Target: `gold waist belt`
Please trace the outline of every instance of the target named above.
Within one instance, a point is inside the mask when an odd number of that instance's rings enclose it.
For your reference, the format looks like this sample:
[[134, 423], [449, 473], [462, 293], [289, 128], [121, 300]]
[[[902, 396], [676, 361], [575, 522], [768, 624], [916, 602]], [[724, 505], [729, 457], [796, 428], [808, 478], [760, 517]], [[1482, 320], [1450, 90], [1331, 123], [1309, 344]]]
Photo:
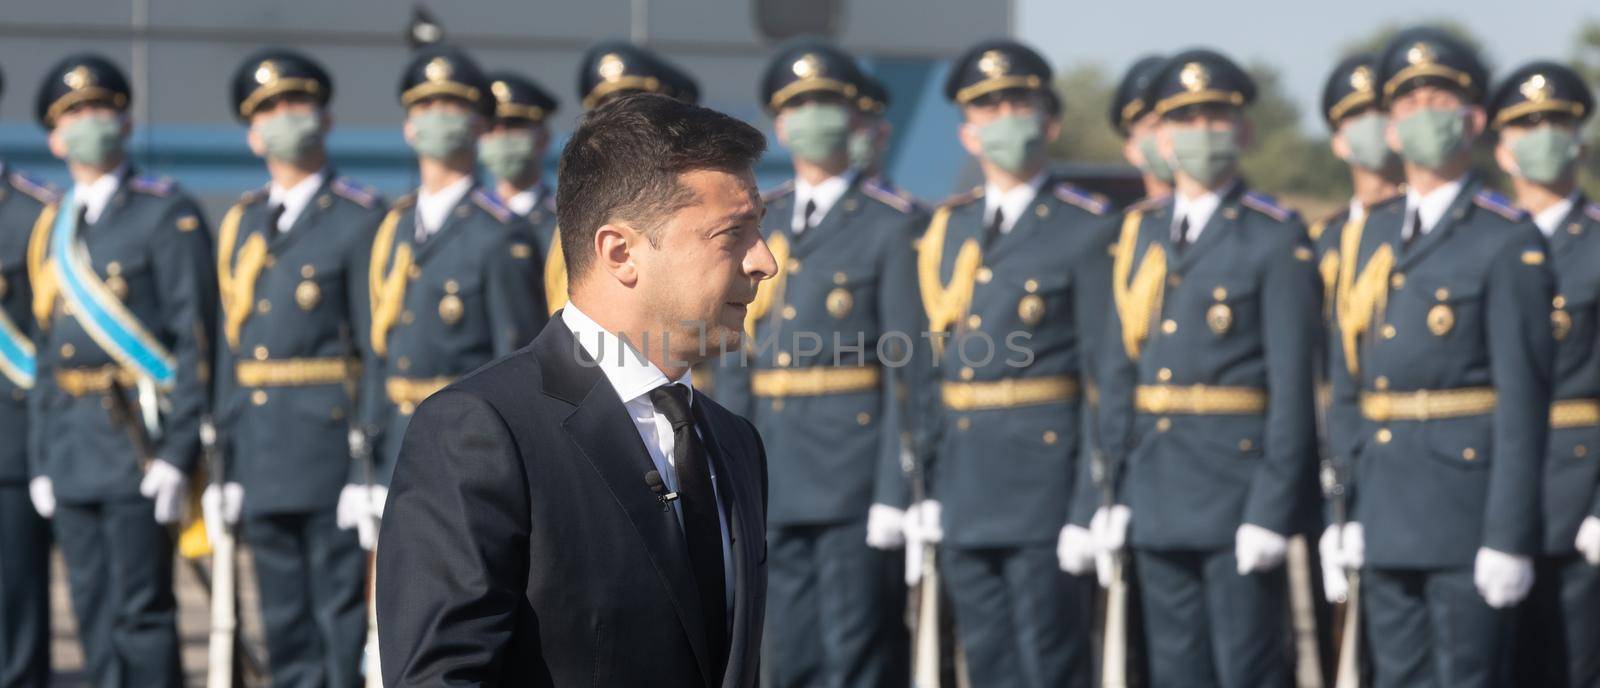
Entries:
[[878, 390], [881, 374], [880, 368], [875, 367], [816, 367], [793, 369], [758, 370], [751, 373], [751, 392], [757, 397], [774, 398], [828, 395]]
[[1025, 378], [1009, 378], [993, 381], [965, 382], [943, 382], [941, 389], [942, 402], [947, 409], [958, 411], [968, 411], [1017, 407], [1072, 400], [1078, 396], [1079, 382], [1075, 376], [1056, 376]]
[[1600, 425], [1600, 399], [1569, 399], [1554, 401], [1550, 410], [1550, 427], [1554, 429], [1560, 429], [1586, 427]]
[[1492, 388], [1479, 387], [1442, 390], [1422, 390], [1406, 392], [1364, 392], [1360, 398], [1362, 417], [1375, 422], [1404, 421], [1421, 421], [1476, 416], [1491, 413], [1496, 405], [1496, 393]]
[[296, 387], [342, 383], [354, 379], [359, 363], [352, 359], [338, 358], [297, 358], [289, 359], [239, 361], [235, 368], [237, 383], [244, 387]]
[[64, 368], [55, 370], [55, 382], [62, 391], [73, 397], [80, 397], [92, 394], [104, 393], [110, 390], [113, 377], [125, 388], [131, 388], [137, 384], [137, 379], [134, 373], [118, 365], [113, 364], [94, 368]]
[[408, 415], [415, 410], [416, 405], [454, 381], [454, 377], [412, 378], [391, 377], [386, 380], [386, 390], [389, 400], [400, 407], [401, 412]]
[[1265, 390], [1251, 387], [1212, 386], [1202, 385], [1184, 386], [1162, 385], [1142, 385], [1136, 388], [1135, 402], [1136, 410], [1141, 413], [1163, 415], [1252, 415], [1264, 413], [1267, 406], [1267, 394]]

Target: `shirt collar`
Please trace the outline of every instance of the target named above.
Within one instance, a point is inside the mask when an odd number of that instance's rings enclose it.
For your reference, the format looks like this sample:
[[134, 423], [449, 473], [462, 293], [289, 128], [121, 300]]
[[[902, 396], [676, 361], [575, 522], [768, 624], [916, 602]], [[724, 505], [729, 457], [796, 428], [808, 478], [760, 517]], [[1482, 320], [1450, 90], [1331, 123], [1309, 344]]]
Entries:
[[1001, 192], [996, 184], [989, 182], [985, 184], [985, 200], [984, 225], [988, 226], [992, 222], [997, 209], [1003, 211], [1002, 222], [1000, 229], [1001, 234], [1008, 234], [1025, 212], [1028, 205], [1033, 201], [1048, 178], [1048, 170], [1042, 170], [1037, 173], [1025, 184], [1016, 186], [1007, 191]]
[[278, 221], [278, 230], [287, 231], [295, 222], [317, 191], [321, 188], [326, 177], [326, 171], [324, 170], [309, 176], [287, 189], [274, 184], [270, 187], [268, 200], [269, 206], [283, 206], [283, 211]]
[[74, 183], [73, 196], [77, 205], [85, 210], [85, 219], [92, 224], [97, 221], [112, 197], [118, 189], [128, 169], [125, 163], [110, 171], [88, 184]]
[[475, 180], [469, 175], [432, 194], [419, 190], [416, 206], [419, 234], [433, 235], [442, 228], [449, 213], [473, 187]]
[[1185, 197], [1182, 193], [1174, 192], [1174, 208], [1171, 231], [1174, 239], [1181, 222], [1187, 217], [1188, 223], [1186, 240], [1191, 243], [1197, 240], [1220, 205], [1223, 195], [1231, 190], [1231, 185], [1219, 191], [1210, 191], [1192, 199]]
[[1436, 226], [1459, 195], [1465, 183], [1464, 176], [1438, 187], [1426, 195], [1421, 195], [1413, 187], [1407, 189], [1407, 212], [1404, 232], [1409, 233], [1413, 214], [1420, 217], [1422, 234], [1427, 234]]
[[669, 384], [681, 384], [690, 389], [691, 406], [693, 398], [692, 375], [687, 372], [677, 381], [670, 380], [659, 368], [639, 354], [636, 349], [602, 327], [579, 309], [575, 304], [568, 302], [563, 308], [561, 318], [585, 352], [593, 359], [625, 405], [636, 400], [657, 388]]
[[1533, 219], [1535, 223], [1547, 238], [1553, 236], [1556, 231], [1577, 203], [1579, 192], [1575, 191], [1565, 198], [1548, 208], [1534, 215]]
[[520, 216], [528, 216], [540, 201], [540, 188], [538, 184], [517, 193], [504, 201], [506, 206], [516, 214]]
[[795, 181], [795, 206], [791, 224], [792, 231], [797, 234], [807, 228], [805, 213], [805, 206], [809, 200], [815, 204], [813, 221], [820, 221], [849, 189], [855, 175], [855, 170], [848, 170], [841, 174], [833, 176], [815, 185], [809, 183], [797, 177]]
[[1366, 207], [1357, 199], [1353, 197], [1349, 203], [1348, 220], [1359, 220], [1364, 218], [1366, 214]]

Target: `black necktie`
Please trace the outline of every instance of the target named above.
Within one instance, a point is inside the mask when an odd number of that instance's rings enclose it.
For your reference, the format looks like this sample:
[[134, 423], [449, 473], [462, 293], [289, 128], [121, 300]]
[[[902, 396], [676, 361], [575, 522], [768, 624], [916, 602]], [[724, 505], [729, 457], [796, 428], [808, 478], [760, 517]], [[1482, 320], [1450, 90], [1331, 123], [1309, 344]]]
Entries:
[[1420, 211], [1411, 214], [1408, 230], [1403, 238], [1402, 249], [1409, 249], [1414, 242], [1419, 238], [1422, 233], [1422, 224], [1420, 216]]
[[271, 207], [269, 217], [269, 229], [272, 237], [276, 237], [282, 233], [280, 226], [281, 219], [285, 211], [285, 205], [280, 203]]
[[667, 384], [648, 393], [657, 411], [667, 418], [672, 427], [674, 436], [673, 457], [687, 546], [701, 600], [701, 608], [705, 619], [710, 652], [714, 661], [721, 667], [727, 652], [726, 587], [720, 521], [707, 455], [695, 430], [689, 402], [690, 388], [679, 384]]
[[1004, 223], [1004, 214], [1002, 208], [997, 207], [989, 224], [985, 229], [982, 247], [986, 252], [992, 246], [1002, 232], [1002, 228]]
[[86, 204], [81, 204], [78, 208], [77, 220], [79, 229], [90, 225], [88, 218], [88, 209]]
[[1181, 217], [1176, 237], [1174, 239], [1174, 252], [1179, 255], [1185, 251], [1189, 243], [1188, 231], [1189, 227], [1187, 216]]
[[804, 209], [804, 219], [803, 226], [808, 229], [816, 225], [816, 221], [815, 215], [816, 211], [816, 204], [814, 200], [808, 199]]

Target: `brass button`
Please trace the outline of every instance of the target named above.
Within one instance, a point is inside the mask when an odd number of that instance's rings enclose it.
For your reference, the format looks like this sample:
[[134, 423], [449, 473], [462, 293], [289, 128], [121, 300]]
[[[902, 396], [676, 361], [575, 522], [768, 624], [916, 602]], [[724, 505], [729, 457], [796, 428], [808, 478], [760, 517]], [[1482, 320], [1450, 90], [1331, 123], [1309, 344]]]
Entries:
[[1033, 293], [1037, 291], [1038, 287], [1038, 282], [1034, 279], [1029, 279], [1024, 282], [1024, 288], [1026, 292]]
[[1574, 223], [1569, 225], [1567, 229], [1569, 233], [1574, 235], [1578, 234], [1582, 231], [1581, 224]]
[[797, 315], [797, 311], [793, 305], [785, 305], [782, 311], [782, 317], [786, 320], [793, 320]]
[[1436, 299], [1439, 301], [1445, 301], [1449, 299], [1450, 295], [1450, 291], [1446, 288], [1438, 288], [1435, 293]]
[[1474, 448], [1469, 447], [1462, 450], [1462, 459], [1469, 461], [1475, 460], [1477, 458], [1477, 454]]
[[269, 254], [264, 258], [263, 263], [265, 268], [270, 269], [274, 267], [276, 263], [276, 256]]
[[106, 267], [106, 274], [109, 276], [116, 276], [120, 275], [122, 271], [122, 267], [118, 261], [110, 261]]
[[1382, 337], [1385, 339], [1394, 339], [1397, 335], [1397, 331], [1394, 325], [1390, 324], [1385, 324], [1382, 329]]
[[1405, 283], [1405, 275], [1402, 273], [1394, 273], [1390, 279], [1390, 285], [1392, 289], [1398, 290], [1403, 288]]
[[833, 276], [833, 283], [836, 285], [842, 285], [846, 283], [847, 279], [846, 273], [842, 272], [836, 272]]
[[411, 402], [402, 402], [399, 406], [399, 412], [403, 415], [411, 415], [415, 409], [415, 405]]
[[970, 367], [964, 367], [959, 370], [959, 375], [962, 380], [972, 380], [975, 375], [974, 369]]
[[271, 305], [270, 301], [266, 299], [262, 299], [257, 304], [256, 310], [260, 314], [268, 314], [271, 310]]
[[793, 357], [789, 352], [779, 352], [776, 357], [776, 362], [779, 367], [787, 367], [792, 363]]
[[412, 265], [407, 269], [407, 277], [411, 280], [415, 280], [421, 277], [422, 272], [420, 266]]
[[1566, 305], [1566, 298], [1562, 295], [1557, 295], [1552, 299], [1552, 304], [1555, 309], [1564, 309]]
[[444, 287], [447, 294], [455, 294], [459, 292], [459, 284], [455, 279], [451, 279], [444, 282]]
[[801, 263], [798, 259], [790, 258], [787, 263], [787, 270], [792, 273], [798, 273], [801, 269]]
[[1155, 428], [1159, 432], [1164, 433], [1170, 430], [1171, 426], [1171, 418], [1163, 417], [1157, 420]]
[[411, 366], [411, 362], [409, 358], [405, 356], [399, 356], [396, 362], [397, 368], [402, 371], [407, 371]]
[[1170, 274], [1167, 279], [1167, 283], [1169, 287], [1176, 287], [1180, 285], [1182, 281], [1182, 276], [1179, 274]]
[[307, 279], [313, 278], [315, 275], [315, 269], [313, 265], [306, 264], [301, 267], [300, 272], [302, 278]]
[[70, 343], [66, 343], [61, 346], [59, 351], [62, 358], [72, 358], [75, 354], [76, 349], [74, 345]]
[[1178, 327], [1175, 321], [1176, 320], [1168, 319], [1163, 321], [1161, 326], [1163, 333], [1170, 335], [1176, 333]]
[[957, 419], [957, 426], [958, 430], [965, 431], [970, 429], [971, 425], [971, 421], [969, 417], [964, 416]]
[[1573, 451], [1575, 457], [1581, 458], [1587, 455], [1588, 451], [1587, 445], [1580, 444], [1575, 446]]
[[1393, 437], [1392, 431], [1387, 428], [1380, 428], [1375, 435], [1375, 440], [1380, 444], [1387, 444], [1392, 441]]
[[976, 314], [971, 314], [967, 320], [968, 327], [975, 330], [980, 328], [982, 323], [982, 318]]
[[1253, 449], [1253, 442], [1249, 439], [1242, 439], [1239, 443], [1239, 447], [1241, 451], [1247, 452]]
[[1389, 379], [1385, 376], [1380, 375], [1375, 378], [1374, 383], [1375, 388], [1380, 391], [1389, 389], [1390, 383]]
[[856, 419], [858, 425], [865, 426], [871, 422], [871, 415], [866, 412], [861, 412], [857, 414]]
[[415, 320], [415, 316], [413, 312], [409, 310], [406, 310], [401, 313], [400, 319], [401, 323], [407, 325], [412, 324]]
[[1224, 301], [1227, 297], [1228, 293], [1226, 288], [1219, 286], [1214, 289], [1212, 293], [1214, 300], [1219, 301]]
[[1170, 368], [1165, 368], [1165, 367], [1158, 370], [1157, 375], [1157, 379], [1163, 382], [1170, 381], [1172, 377], [1172, 372]]
[[1053, 445], [1057, 443], [1059, 438], [1055, 431], [1045, 431], [1042, 438], [1045, 444], [1049, 445]]
[[268, 400], [268, 395], [266, 391], [262, 390], [255, 390], [251, 395], [251, 400], [254, 405], [258, 406], [262, 406], [266, 404]]
[[976, 274], [976, 281], [980, 284], [987, 284], [993, 279], [993, 270], [986, 266], [979, 268]]
[[269, 351], [267, 347], [263, 345], [257, 346], [253, 349], [253, 355], [256, 360], [267, 360], [269, 357]]

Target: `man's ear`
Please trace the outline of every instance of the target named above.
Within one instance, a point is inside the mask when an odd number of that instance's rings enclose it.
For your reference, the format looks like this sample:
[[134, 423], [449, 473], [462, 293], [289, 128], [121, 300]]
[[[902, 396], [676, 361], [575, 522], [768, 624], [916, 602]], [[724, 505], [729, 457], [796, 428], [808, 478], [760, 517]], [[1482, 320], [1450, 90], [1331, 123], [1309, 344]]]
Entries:
[[1350, 147], [1343, 134], [1343, 128], [1335, 131], [1330, 138], [1330, 148], [1333, 153], [1339, 160], [1348, 161], [1351, 154]]
[[1387, 117], [1385, 129], [1385, 141], [1389, 149], [1396, 154], [1402, 153], [1403, 149], [1398, 132], [1396, 119], [1392, 117]]
[[64, 139], [61, 133], [61, 127], [57, 126], [51, 129], [47, 136], [48, 147], [52, 155], [59, 159], [66, 160], [66, 149]]
[[1062, 131], [1062, 126], [1059, 117], [1053, 116], [1048, 116], [1045, 120], [1044, 125], [1045, 143], [1054, 142], [1060, 135]]
[[404, 121], [402, 129], [403, 137], [408, 145], [414, 145], [416, 133], [414, 125], [409, 115]]
[[774, 116], [773, 123], [775, 134], [780, 145], [787, 149], [789, 144], [786, 130], [784, 125], [786, 112], [781, 111]]
[[598, 268], [611, 276], [624, 286], [631, 287], [637, 283], [639, 276], [633, 252], [644, 239], [638, 232], [624, 225], [608, 223], [600, 227], [596, 232], [593, 244]]
[[1493, 149], [1493, 157], [1500, 169], [1511, 176], [1518, 176], [1520, 172], [1510, 145], [1503, 133]]
[[1487, 122], [1487, 117], [1485, 109], [1480, 106], [1475, 105], [1469, 108], [1467, 124], [1469, 133], [1472, 139], [1476, 139], [1483, 135], [1486, 130]]
[[264, 159], [267, 155], [264, 140], [255, 128], [252, 126], [247, 129], [247, 144], [253, 155]]
[[982, 159], [982, 146], [977, 133], [978, 126], [969, 122], [964, 121], [958, 125], [958, 138], [964, 150], [970, 155], [975, 158]]

